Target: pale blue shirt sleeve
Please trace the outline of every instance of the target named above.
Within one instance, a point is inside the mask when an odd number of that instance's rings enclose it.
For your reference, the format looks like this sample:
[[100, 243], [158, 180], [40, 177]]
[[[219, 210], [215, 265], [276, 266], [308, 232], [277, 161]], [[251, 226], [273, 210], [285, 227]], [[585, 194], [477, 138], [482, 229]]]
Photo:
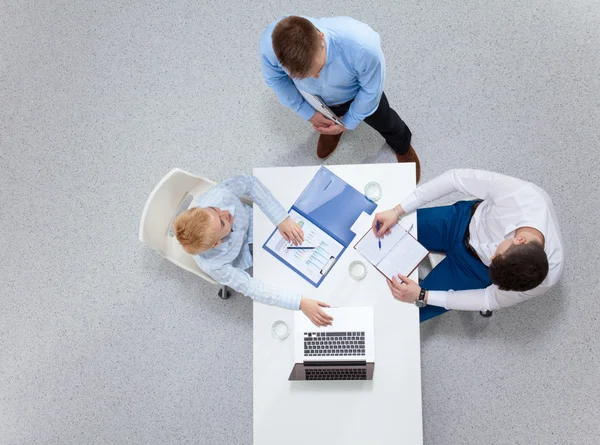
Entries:
[[211, 270], [206, 272], [212, 277], [221, 284], [225, 285], [258, 302], [270, 305], [274, 305], [285, 309], [298, 310], [300, 306], [301, 296], [298, 292], [284, 291], [259, 279], [250, 276], [247, 272], [235, 267], [230, 264], [226, 264], [219, 268]]
[[237, 175], [219, 184], [219, 187], [224, 187], [231, 193], [238, 197], [248, 196], [260, 208], [275, 226], [279, 225], [288, 215], [286, 211], [259, 179], [250, 175]]
[[[231, 263], [240, 252], [231, 252], [217, 258], [206, 257], [202, 254], [193, 256], [200, 268], [218, 282], [229, 287], [258, 302], [281, 307], [287, 309], [298, 310], [302, 296], [298, 292], [285, 291], [251, 276], [242, 269], [234, 267]], [[249, 197], [265, 214], [274, 225], [280, 224], [288, 215], [286, 211], [259, 179], [249, 175], [237, 175], [217, 185], [211, 192], [217, 197], [224, 191], [237, 197]], [[245, 236], [236, 232], [230, 236]]]
[[302, 119], [307, 120], [312, 117], [315, 111], [304, 99], [300, 94], [291, 78], [279, 64], [272, 47], [271, 35], [274, 25], [267, 28], [261, 37], [260, 42], [260, 50], [261, 70], [266, 85], [274, 91], [282, 105], [286, 106], [299, 115]]
[[382, 96], [385, 77], [385, 60], [381, 48], [378, 44], [367, 46], [361, 49], [357, 57], [355, 68], [357, 72], [360, 88], [348, 111], [342, 119], [344, 126], [350, 130], [354, 130], [364, 119], [372, 114], [377, 110]]

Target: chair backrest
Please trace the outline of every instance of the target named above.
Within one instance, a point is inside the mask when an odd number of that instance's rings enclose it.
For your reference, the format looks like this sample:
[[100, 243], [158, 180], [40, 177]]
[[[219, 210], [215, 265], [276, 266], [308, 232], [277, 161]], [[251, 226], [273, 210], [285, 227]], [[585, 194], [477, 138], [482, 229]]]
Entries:
[[184, 251], [172, 231], [172, 225], [175, 218], [179, 213], [187, 209], [193, 198], [207, 191], [215, 185], [213, 181], [193, 175], [177, 168], [170, 171], [156, 186], [148, 198], [143, 211], [140, 224], [139, 235], [140, 241], [147, 245], [167, 259], [182, 268], [203, 278], [216, 285], [216, 282], [199, 268], [191, 255]]

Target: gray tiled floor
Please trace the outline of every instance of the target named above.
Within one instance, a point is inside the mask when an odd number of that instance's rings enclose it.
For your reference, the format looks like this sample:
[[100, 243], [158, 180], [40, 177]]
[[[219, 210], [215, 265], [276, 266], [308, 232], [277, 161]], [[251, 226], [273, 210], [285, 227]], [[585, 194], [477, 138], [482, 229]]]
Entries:
[[[450, 167], [477, 167], [508, 173], [537, 182], [554, 198], [564, 233], [568, 261], [562, 283], [546, 296], [496, 313], [489, 321], [469, 313], [451, 313], [422, 326], [424, 435], [426, 444], [595, 444], [600, 433], [599, 286], [600, 245], [598, 240], [600, 136], [600, 3], [593, 1], [407, 1], [259, 2], [175, 1], [165, 2], [19, 2], [7, 0], [0, 7], [0, 228], [4, 234], [0, 264], [0, 444], [250, 444], [252, 436], [251, 301], [240, 297], [224, 302], [215, 297], [215, 288], [161, 260], [137, 242], [137, 226], [144, 201], [156, 182], [175, 165], [220, 180], [255, 166], [316, 165], [313, 131], [280, 105], [263, 84], [259, 72], [257, 38], [268, 22], [289, 11], [316, 16], [345, 14], [369, 23], [381, 34], [388, 67], [386, 91], [390, 101], [412, 129], [427, 181]], [[340, 149], [325, 164], [394, 161], [379, 135], [363, 126], [343, 139]], [[402, 431], [388, 443], [402, 444]], [[299, 419], [308, 428], [312, 419]]]

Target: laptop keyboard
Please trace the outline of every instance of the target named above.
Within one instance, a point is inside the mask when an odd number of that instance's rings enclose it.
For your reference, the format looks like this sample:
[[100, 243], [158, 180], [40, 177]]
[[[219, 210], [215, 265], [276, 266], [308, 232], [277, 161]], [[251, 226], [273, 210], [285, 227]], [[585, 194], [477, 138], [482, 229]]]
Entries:
[[365, 356], [365, 332], [304, 332], [304, 356]]
[[306, 380], [367, 380], [367, 373], [365, 368], [341, 369], [343, 368], [335, 369], [319, 369], [305, 368], [305, 376]]

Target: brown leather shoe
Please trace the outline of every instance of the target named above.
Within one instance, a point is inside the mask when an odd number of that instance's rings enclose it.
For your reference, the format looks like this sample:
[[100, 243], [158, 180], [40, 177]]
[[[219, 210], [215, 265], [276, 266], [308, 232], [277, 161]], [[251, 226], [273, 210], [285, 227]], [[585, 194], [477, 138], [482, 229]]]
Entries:
[[342, 134], [342, 133], [336, 135], [320, 135], [317, 146], [317, 156], [321, 159], [325, 159], [329, 157], [333, 153], [337, 147]]
[[407, 153], [403, 155], [396, 154], [397, 161], [400, 163], [409, 162], [416, 162], [416, 182], [419, 184], [421, 171], [420, 166], [420, 161], [415, 151], [411, 145]]

